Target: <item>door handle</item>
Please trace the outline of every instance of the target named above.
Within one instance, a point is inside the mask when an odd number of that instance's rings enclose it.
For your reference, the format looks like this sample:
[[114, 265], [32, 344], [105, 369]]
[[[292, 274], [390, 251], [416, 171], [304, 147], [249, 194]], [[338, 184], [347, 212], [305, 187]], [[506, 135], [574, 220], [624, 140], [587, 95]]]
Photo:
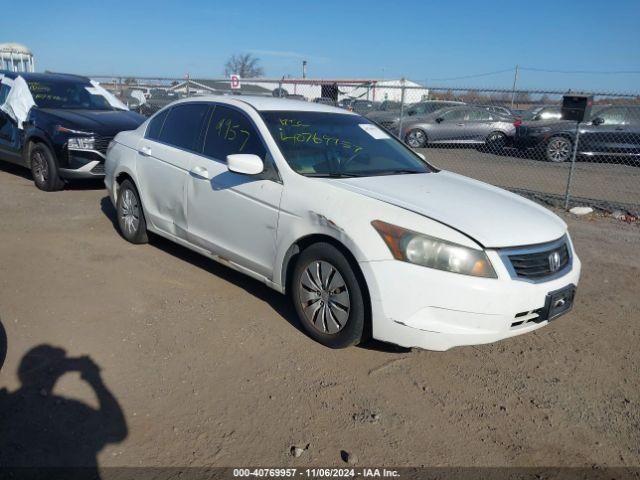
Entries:
[[463, 123], [459, 123], [456, 125], [460, 126], [464, 126], [465, 124]]
[[209, 175], [207, 169], [201, 166], [194, 166], [190, 171], [190, 173], [194, 176], [204, 179], [209, 179]]
[[150, 147], [142, 146], [138, 151], [139, 154], [145, 156], [151, 156], [151, 149]]

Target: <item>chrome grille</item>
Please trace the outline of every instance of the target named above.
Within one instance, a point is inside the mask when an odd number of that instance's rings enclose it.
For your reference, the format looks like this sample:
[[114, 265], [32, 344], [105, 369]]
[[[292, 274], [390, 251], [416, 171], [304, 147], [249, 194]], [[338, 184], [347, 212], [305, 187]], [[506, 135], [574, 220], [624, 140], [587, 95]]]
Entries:
[[105, 155], [109, 144], [113, 139], [115, 137], [111, 136], [96, 136], [95, 138], [94, 149], [99, 152]]
[[566, 236], [554, 242], [530, 247], [502, 249], [499, 253], [513, 278], [534, 281], [543, 281], [564, 274], [571, 264], [571, 253]]

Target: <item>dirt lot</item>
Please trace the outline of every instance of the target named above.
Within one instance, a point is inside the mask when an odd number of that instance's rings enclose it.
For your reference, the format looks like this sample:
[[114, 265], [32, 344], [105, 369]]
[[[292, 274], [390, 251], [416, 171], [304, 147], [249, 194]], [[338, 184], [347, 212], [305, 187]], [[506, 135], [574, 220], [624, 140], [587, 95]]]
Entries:
[[[64, 455], [76, 462], [97, 461], [100, 466], [271, 465], [343, 465], [341, 450], [349, 452], [356, 465], [462, 465], [466, 466], [541, 465], [640, 465], [640, 303], [637, 283], [640, 276], [640, 228], [603, 217], [578, 218], [564, 214], [585, 269], [573, 312], [535, 333], [486, 346], [458, 348], [448, 352], [406, 351], [378, 343], [334, 352], [315, 343], [301, 332], [286, 299], [263, 285], [162, 240], [138, 247], [123, 241], [112, 225], [113, 210], [99, 185], [76, 186], [59, 193], [40, 193], [20, 170], [3, 164], [0, 168], [0, 318], [7, 332], [8, 353], [0, 374], [0, 400], [11, 408], [0, 407], [0, 452], [9, 446], [27, 457], [43, 459]], [[42, 345], [64, 349], [68, 358], [91, 357], [73, 361], [61, 359], [63, 351], [43, 347], [25, 356], [30, 349]], [[292, 445], [304, 449], [298, 458], [291, 455]]]

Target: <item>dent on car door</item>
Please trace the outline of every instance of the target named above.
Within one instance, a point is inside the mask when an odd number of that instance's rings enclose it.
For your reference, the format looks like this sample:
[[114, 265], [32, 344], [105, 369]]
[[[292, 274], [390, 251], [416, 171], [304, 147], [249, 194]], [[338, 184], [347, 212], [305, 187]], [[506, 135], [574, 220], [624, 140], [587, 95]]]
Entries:
[[[267, 278], [272, 277], [278, 216], [282, 188], [275, 167], [255, 125], [243, 112], [228, 106], [216, 105], [207, 122], [202, 156], [198, 157], [188, 181], [188, 227], [190, 241], [220, 256]], [[265, 162], [265, 172], [257, 175], [243, 175], [227, 170], [226, 157], [231, 154], [256, 154]]]
[[156, 115], [149, 124], [145, 137], [139, 142], [136, 166], [140, 193], [148, 222], [159, 230], [186, 239], [186, 182], [195, 151], [199, 149], [203, 124], [209, 107], [205, 104], [190, 103], [177, 105]]

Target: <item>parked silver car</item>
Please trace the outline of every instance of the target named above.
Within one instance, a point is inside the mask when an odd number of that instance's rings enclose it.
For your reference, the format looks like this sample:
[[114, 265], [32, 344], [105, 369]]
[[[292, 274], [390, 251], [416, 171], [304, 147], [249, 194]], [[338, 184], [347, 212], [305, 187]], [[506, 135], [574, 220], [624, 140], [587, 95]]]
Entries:
[[[425, 101], [405, 106], [403, 113], [403, 124], [410, 119], [422, 118], [434, 112], [443, 108], [461, 105], [465, 105], [463, 102], [431, 100], [432, 101]], [[373, 111], [366, 114], [365, 116], [390, 132], [395, 135], [398, 134], [398, 130], [400, 117], [400, 109], [391, 111]]]
[[484, 107], [460, 106], [439, 110], [425, 117], [416, 120], [407, 119], [403, 126], [401, 138], [412, 148], [421, 148], [429, 144], [468, 144], [477, 145], [486, 144], [495, 147], [501, 147], [511, 143], [515, 134], [514, 118], [491, 112]]

